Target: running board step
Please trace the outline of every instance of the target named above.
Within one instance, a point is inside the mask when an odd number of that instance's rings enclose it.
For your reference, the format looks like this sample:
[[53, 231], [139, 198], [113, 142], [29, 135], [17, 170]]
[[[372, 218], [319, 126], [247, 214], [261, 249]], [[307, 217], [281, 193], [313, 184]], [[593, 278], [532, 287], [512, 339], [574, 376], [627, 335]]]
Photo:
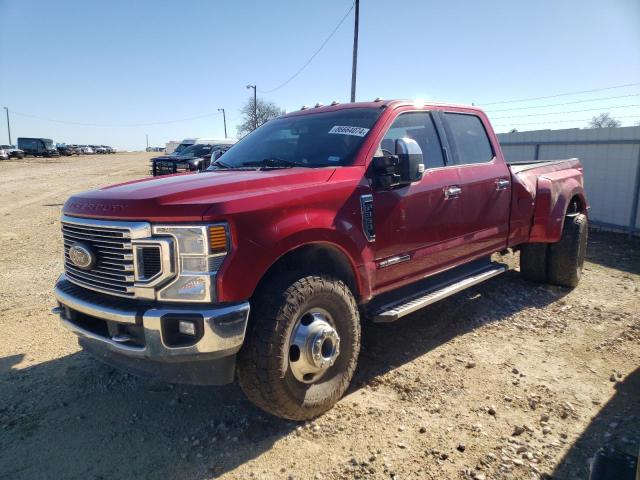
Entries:
[[476, 271], [465, 277], [459, 277], [447, 283], [442, 283], [431, 288], [412, 295], [381, 306], [373, 315], [373, 321], [377, 323], [387, 323], [396, 321], [402, 317], [475, 285], [487, 280], [508, 270], [508, 266], [504, 264], [493, 263], [479, 271]]

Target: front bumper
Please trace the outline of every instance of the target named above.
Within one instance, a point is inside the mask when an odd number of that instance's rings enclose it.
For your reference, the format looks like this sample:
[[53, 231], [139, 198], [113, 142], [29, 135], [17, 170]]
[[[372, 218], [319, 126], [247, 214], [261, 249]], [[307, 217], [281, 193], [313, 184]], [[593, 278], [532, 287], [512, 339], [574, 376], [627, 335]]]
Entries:
[[[124, 300], [93, 292], [72, 284], [62, 275], [56, 284], [54, 292], [59, 305], [55, 312], [59, 313], [62, 324], [78, 336], [80, 345], [107, 363], [139, 375], [150, 376], [170, 382], [200, 384], [223, 384], [233, 381], [235, 365], [235, 355], [243, 344], [249, 313], [249, 302], [212, 307], [208, 305], [167, 305]], [[195, 323], [197, 335], [190, 337], [178, 333], [176, 327], [178, 320], [187, 320]]]

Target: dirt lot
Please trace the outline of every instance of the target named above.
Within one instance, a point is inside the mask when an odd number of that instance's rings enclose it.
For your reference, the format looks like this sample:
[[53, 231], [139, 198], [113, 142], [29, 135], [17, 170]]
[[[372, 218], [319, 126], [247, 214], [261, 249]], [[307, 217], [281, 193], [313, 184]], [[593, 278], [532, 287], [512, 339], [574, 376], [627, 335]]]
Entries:
[[348, 395], [330, 412], [313, 422], [298, 424], [269, 417], [247, 402], [236, 385], [217, 388], [176, 386], [141, 380], [102, 365], [78, 350], [74, 336], [62, 328], [50, 310], [54, 305], [51, 288], [62, 267], [58, 216], [63, 203], [70, 193], [145, 175], [149, 153], [0, 162], [0, 479], [222, 478], [297, 479], [397, 478], [435, 479], [452, 478], [586, 478], [588, 458], [603, 444], [614, 444], [630, 453], [640, 449], [640, 241], [627, 241], [625, 236], [591, 231], [587, 266], [581, 285], [574, 291], [524, 282], [515, 270], [392, 325], [366, 326], [360, 365]]

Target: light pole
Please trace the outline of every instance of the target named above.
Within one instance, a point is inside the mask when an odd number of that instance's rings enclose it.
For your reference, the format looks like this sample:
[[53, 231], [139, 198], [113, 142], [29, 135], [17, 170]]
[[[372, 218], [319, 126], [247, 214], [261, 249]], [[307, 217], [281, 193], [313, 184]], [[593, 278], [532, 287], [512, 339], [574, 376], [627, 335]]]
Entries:
[[223, 115], [224, 130], [225, 140], [227, 137], [227, 133], [226, 120], [225, 109], [223, 108], [218, 108], [218, 111], [221, 111]]
[[149, 151], [149, 136], [150, 135], [146, 134], [146, 151]]
[[8, 108], [6, 106], [2, 108], [4, 108], [6, 112], [7, 125], [8, 135], [9, 144], [11, 145], [12, 144], [11, 137], [10, 125], [9, 112]]
[[354, 31], [353, 52], [352, 69], [351, 92], [351, 102], [355, 102], [356, 94], [356, 84], [357, 62], [358, 40], [359, 14], [359, 0], [355, 0], [355, 18]]
[[254, 130], [257, 129], [258, 125], [257, 112], [257, 102], [256, 85], [247, 85], [246, 88], [248, 89], [252, 88], [254, 92]]

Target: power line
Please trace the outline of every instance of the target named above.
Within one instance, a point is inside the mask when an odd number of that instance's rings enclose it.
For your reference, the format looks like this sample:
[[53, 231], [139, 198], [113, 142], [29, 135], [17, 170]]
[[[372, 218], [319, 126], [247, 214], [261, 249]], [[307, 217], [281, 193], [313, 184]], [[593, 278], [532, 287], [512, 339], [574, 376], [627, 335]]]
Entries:
[[176, 123], [193, 120], [215, 116], [220, 115], [220, 112], [211, 113], [190, 117], [171, 120], [146, 123], [115, 124], [86, 123], [61, 120], [48, 118], [35, 115], [18, 112], [12, 110], [13, 114], [25, 117], [32, 118], [55, 123], [83, 126], [100, 127], [136, 127], [160, 125], [167, 124]]
[[[528, 125], [552, 124], [559, 123], [584, 122], [592, 120], [592, 118], [586, 118], [588, 119], [565, 120], [538, 122], [518, 123], [506, 124], [494, 125], [494, 127], [508, 127]], [[618, 119], [640, 118], [640, 115], [631, 115], [627, 116], [620, 116], [614, 118]]]
[[298, 76], [313, 60], [320, 52], [333, 36], [344, 22], [354, 7], [353, 3], [345, 14], [330, 34], [308, 60], [290, 77], [286, 81], [274, 88], [269, 90], [260, 90], [260, 93], [271, 93], [276, 91], [280, 89], [285, 86]]
[[624, 98], [635, 97], [640, 96], [640, 94], [630, 94], [626, 95], [607, 97], [603, 97], [592, 99], [579, 100], [570, 102], [558, 103], [542, 105], [535, 106], [519, 107], [505, 109], [495, 110], [489, 110], [485, 112], [489, 113], [495, 113], [509, 111], [514, 111], [530, 109], [543, 108], [548, 107], [568, 105], [593, 102], [603, 100], [608, 100]]
[[565, 114], [584, 112], [593, 111], [605, 111], [618, 108], [623, 108], [640, 107], [640, 104], [636, 104], [634, 105], [629, 105], [611, 106], [599, 108], [584, 109], [578, 110], [566, 111], [558, 112], [540, 113], [521, 115], [512, 116], [496, 117], [492, 117], [492, 120], [506, 119], [517, 118], [552, 115]]
[[588, 90], [570, 92], [546, 96], [519, 99], [477, 104], [482, 106], [489, 105], [523, 102], [526, 101], [530, 101], [567, 96], [582, 94], [608, 90], [616, 89], [640, 85], [640, 83], [631, 83], [629, 84], [619, 85]]

